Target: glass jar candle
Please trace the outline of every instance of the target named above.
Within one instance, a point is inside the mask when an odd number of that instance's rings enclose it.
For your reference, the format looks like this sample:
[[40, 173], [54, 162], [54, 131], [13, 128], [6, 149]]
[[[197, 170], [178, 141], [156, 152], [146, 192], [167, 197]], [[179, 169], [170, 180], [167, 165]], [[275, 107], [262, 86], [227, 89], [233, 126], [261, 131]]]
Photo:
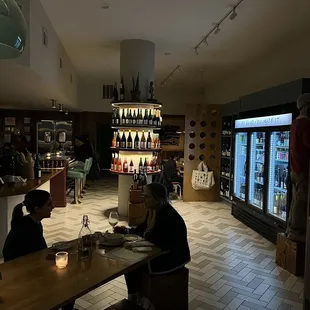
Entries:
[[68, 252], [60, 252], [56, 253], [55, 257], [56, 265], [58, 269], [62, 269], [66, 268], [66, 267], [68, 263]]

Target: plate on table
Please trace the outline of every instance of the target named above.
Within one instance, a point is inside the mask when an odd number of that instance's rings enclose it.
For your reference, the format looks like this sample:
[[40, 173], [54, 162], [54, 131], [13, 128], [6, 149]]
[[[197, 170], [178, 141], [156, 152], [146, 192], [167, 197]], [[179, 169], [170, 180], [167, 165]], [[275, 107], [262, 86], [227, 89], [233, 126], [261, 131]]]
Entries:
[[73, 246], [71, 242], [63, 241], [59, 241], [61, 242], [57, 242], [53, 244], [51, 248], [54, 250], [59, 251], [64, 251], [72, 248]]
[[124, 235], [116, 233], [106, 233], [101, 236], [99, 242], [100, 240], [100, 244], [106, 246], [118, 246], [123, 244], [124, 242]]
[[139, 236], [134, 234], [128, 234], [124, 236], [124, 240], [127, 242], [132, 242], [143, 239]]

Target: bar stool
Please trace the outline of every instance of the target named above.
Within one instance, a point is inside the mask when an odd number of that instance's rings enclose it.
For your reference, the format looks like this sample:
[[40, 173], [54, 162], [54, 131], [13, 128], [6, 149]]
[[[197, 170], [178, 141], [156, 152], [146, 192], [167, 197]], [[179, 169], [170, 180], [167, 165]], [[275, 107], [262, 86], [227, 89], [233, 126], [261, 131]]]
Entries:
[[83, 181], [84, 174], [83, 172], [77, 171], [73, 169], [67, 171], [67, 177], [73, 179], [74, 179], [74, 200], [70, 203], [73, 204], [80, 204], [81, 202], [79, 201], [81, 188], [80, 189], [81, 181], [82, 179]]
[[173, 186], [174, 191], [176, 194], [179, 200], [182, 199], [182, 188], [179, 182], [171, 182], [171, 183]]
[[[93, 159], [91, 158], [85, 160], [85, 164], [84, 162], [82, 167], [81, 164], [78, 164], [73, 167], [73, 170], [76, 171], [83, 173], [83, 178], [79, 181], [81, 181], [80, 187], [81, 189], [80, 193], [85, 193], [83, 190], [86, 183], [86, 177], [89, 173], [92, 165]], [[81, 195], [79, 196], [82, 198], [83, 198]]]

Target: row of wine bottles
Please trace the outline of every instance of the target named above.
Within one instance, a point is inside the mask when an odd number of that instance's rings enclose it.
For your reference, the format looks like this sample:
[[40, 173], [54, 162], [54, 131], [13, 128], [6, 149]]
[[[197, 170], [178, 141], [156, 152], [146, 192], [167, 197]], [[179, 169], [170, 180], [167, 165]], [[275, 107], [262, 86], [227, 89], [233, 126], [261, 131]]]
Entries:
[[142, 133], [139, 137], [139, 134], [137, 130], [136, 133], [134, 140], [133, 139], [131, 135], [131, 131], [130, 129], [128, 133], [124, 131], [122, 133], [120, 132], [115, 132], [112, 141], [112, 147], [118, 148], [137, 149], [137, 150], [142, 149], [160, 149], [160, 143], [159, 134], [157, 134], [153, 133], [152, 136], [150, 131], [149, 131], [146, 139], [145, 133], [143, 130]]
[[141, 126], [145, 125], [146, 126], [155, 126], [160, 127], [162, 122], [162, 118], [160, 112], [160, 110], [156, 109], [136, 109], [122, 108], [124, 109], [118, 108], [114, 108], [112, 114], [112, 125], [120, 125], [127, 126], [125, 125]]
[[144, 163], [141, 157], [137, 167], [134, 165], [133, 160], [128, 161], [126, 157], [123, 159], [120, 157], [118, 153], [112, 153], [111, 166], [111, 170], [113, 171], [127, 173], [135, 173], [135, 171], [139, 171], [140, 174], [154, 172], [159, 170], [159, 166], [156, 153], [154, 153], [151, 159], [145, 158]]

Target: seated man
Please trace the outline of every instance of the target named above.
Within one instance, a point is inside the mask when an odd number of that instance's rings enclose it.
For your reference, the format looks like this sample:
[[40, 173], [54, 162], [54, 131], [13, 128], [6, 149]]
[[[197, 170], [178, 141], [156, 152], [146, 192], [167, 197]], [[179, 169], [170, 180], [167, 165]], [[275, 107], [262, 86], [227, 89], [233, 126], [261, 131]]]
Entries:
[[165, 163], [163, 173], [166, 180], [167, 180], [171, 183], [172, 182], [176, 182], [180, 183], [181, 187], [183, 187], [183, 179], [179, 172], [177, 168], [176, 162], [177, 158], [174, 154], [173, 156], [169, 157], [171, 158]]

